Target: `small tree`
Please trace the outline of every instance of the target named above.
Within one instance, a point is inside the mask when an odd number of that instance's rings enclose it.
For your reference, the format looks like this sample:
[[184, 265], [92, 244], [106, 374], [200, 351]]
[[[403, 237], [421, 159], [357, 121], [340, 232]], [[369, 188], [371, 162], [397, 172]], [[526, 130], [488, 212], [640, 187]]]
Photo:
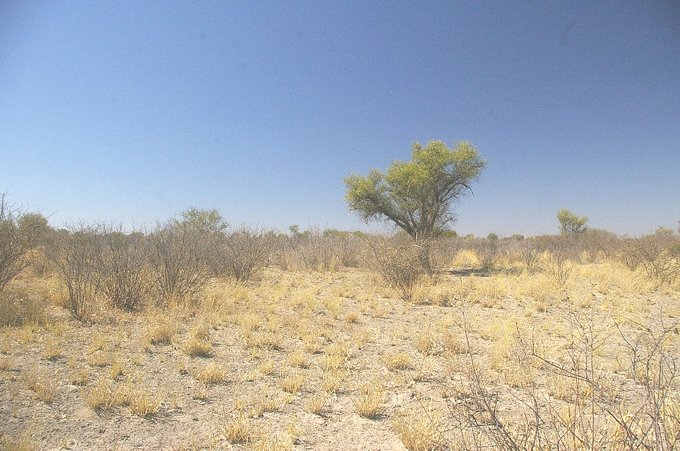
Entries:
[[228, 224], [216, 209], [205, 210], [192, 207], [180, 213], [181, 218], [180, 222], [184, 224], [190, 228], [200, 232], [209, 233], [223, 232], [228, 228]]
[[431, 141], [424, 147], [417, 143], [413, 145], [412, 160], [408, 162], [395, 161], [384, 174], [378, 170], [371, 171], [367, 176], [351, 175], [344, 180], [347, 188], [346, 199], [351, 210], [356, 211], [365, 221], [374, 220], [387, 220], [405, 231], [415, 240], [427, 240], [440, 235], [454, 219], [451, 209], [452, 203], [471, 189], [471, 185], [479, 176], [485, 164], [472, 144], [465, 142], [458, 143], [453, 149], [449, 149], [443, 141]]
[[579, 216], [572, 213], [566, 209], [562, 209], [557, 212], [556, 216], [560, 224], [560, 230], [563, 235], [571, 235], [584, 232], [586, 229], [586, 225], [588, 221], [588, 218], [584, 216]]
[[29, 264], [28, 254], [40, 241], [48, 228], [46, 218], [39, 214], [33, 213], [21, 213], [14, 209], [5, 202], [5, 195], [0, 193], [0, 290]]

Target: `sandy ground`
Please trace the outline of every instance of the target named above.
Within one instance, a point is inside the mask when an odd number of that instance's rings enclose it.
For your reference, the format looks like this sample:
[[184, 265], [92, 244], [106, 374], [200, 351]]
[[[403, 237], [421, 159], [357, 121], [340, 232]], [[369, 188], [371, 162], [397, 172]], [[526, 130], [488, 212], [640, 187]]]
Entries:
[[[621, 335], [641, 325], [652, 328], [675, 323], [680, 316], [680, 298], [672, 291], [639, 290], [604, 266], [575, 273], [568, 287], [557, 288], [540, 276], [447, 274], [417, 294], [418, 303], [402, 301], [368, 272], [350, 269], [324, 273], [286, 272], [269, 268], [258, 283], [247, 288], [216, 281], [201, 296], [202, 307], [111, 315], [107, 320], [87, 326], [72, 320], [63, 308], [50, 305], [48, 325], [0, 329], [0, 431], [7, 447], [21, 445], [42, 449], [402, 449], [415, 429], [424, 433], [432, 446], [455, 449], [476, 443], [459, 410], [472, 381], [471, 367], [479, 371], [500, 400], [498, 412], [515, 425], [524, 420], [517, 409], [532, 389], [547, 401], [568, 402], [574, 388], [541, 363], [528, 360], [527, 350], [540, 348], [544, 357], [565, 363], [579, 345], [578, 330], [589, 329], [598, 345], [592, 354], [597, 375], [618, 386], [620, 401], [644, 396], [625, 363], [627, 352]], [[664, 345], [672, 357], [680, 358], [678, 331]], [[169, 343], [154, 343], [151, 337], [162, 329], [171, 330]], [[191, 342], [200, 341], [207, 349], [204, 356], [192, 355]], [[373, 400], [378, 406], [374, 415], [359, 415]], [[208, 370], [218, 375], [213, 383], [207, 380]]]

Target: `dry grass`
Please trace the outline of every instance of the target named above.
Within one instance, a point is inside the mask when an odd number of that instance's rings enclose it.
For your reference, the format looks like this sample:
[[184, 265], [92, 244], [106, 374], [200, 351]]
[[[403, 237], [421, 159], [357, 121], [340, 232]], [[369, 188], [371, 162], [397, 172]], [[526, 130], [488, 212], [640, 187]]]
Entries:
[[388, 369], [393, 371], [398, 370], [408, 370], [413, 368], [412, 359], [407, 353], [403, 352], [400, 352], [388, 355], [384, 359], [385, 365]]
[[125, 402], [132, 413], [141, 417], [149, 417], [158, 413], [160, 410], [163, 399], [159, 394], [153, 391], [148, 387], [142, 384], [136, 382], [132, 382], [125, 388], [124, 395]]
[[[59, 420], [58, 413], [82, 403], [102, 414], [87, 419], [106, 441], [116, 440], [106, 426], [111, 420], [127, 431], [121, 447], [148, 447], [140, 431], [154, 433], [160, 448], [224, 448], [273, 449], [346, 447], [428, 449], [511, 449], [511, 442], [499, 441], [504, 432], [517, 443], [526, 443], [534, 394], [539, 408], [541, 441], [549, 449], [559, 437], [571, 437], [572, 444], [596, 430], [599, 449], [630, 449], [625, 430], [599, 409], [592, 421], [584, 416], [589, 404], [619, 406], [628, 427], [645, 434], [645, 446], [655, 446], [650, 423], [662, 424], [669, 437], [680, 437], [679, 377], [667, 382], [674, 362], [680, 361], [680, 335], [672, 331], [680, 314], [677, 292], [645, 288], [642, 296], [616, 264], [576, 264], [561, 288], [550, 274], [504, 270], [515, 263], [499, 260], [493, 271], [481, 276], [466, 273], [437, 275], [436, 284], [421, 284], [409, 303], [364, 270], [341, 270], [334, 273], [294, 272], [266, 269], [257, 284], [240, 288], [216, 280], [191, 303], [161, 311], [119, 314], [109, 322], [87, 326], [57, 319], [46, 324], [0, 329], [0, 383], [9, 389], [0, 393], [3, 412], [25, 418], [28, 412], [42, 412], [32, 420], [43, 427], [41, 448], [57, 448], [74, 436], [89, 448], [98, 444]], [[26, 391], [25, 375], [39, 373], [55, 390], [50, 406], [42, 405], [36, 392]], [[656, 413], [643, 401], [659, 399]], [[679, 445], [668, 438], [666, 450]], [[668, 329], [662, 340], [653, 334]], [[224, 405], [235, 408], [219, 415]], [[582, 383], [592, 379], [599, 385]]]
[[305, 374], [295, 373], [283, 378], [279, 382], [279, 386], [286, 392], [292, 394], [297, 394], [302, 388], [306, 380]]
[[430, 451], [447, 449], [444, 436], [445, 426], [442, 413], [430, 407], [419, 406], [420, 408], [414, 413], [406, 415], [401, 415], [395, 418], [393, 422], [393, 429], [406, 449], [410, 451]]
[[9, 371], [13, 369], [16, 361], [15, 357], [6, 355], [4, 356], [0, 356], [0, 371]]
[[56, 382], [53, 376], [42, 370], [32, 370], [29, 372], [24, 374], [24, 381], [27, 388], [35, 393], [35, 395], [38, 400], [47, 404], [51, 404], [55, 399], [57, 391], [55, 384]]
[[64, 354], [62, 342], [60, 340], [50, 337], [45, 342], [43, 353], [43, 358], [50, 361], [56, 361], [63, 357]]
[[252, 398], [250, 404], [250, 409], [249, 414], [253, 417], [260, 417], [266, 413], [279, 411], [284, 403], [284, 400], [276, 393], [270, 390], [266, 390]]
[[7, 451], [32, 451], [40, 449], [40, 447], [28, 432], [23, 433], [15, 436], [0, 434], [0, 450]]
[[203, 368], [194, 374], [195, 379], [201, 382], [211, 384], [221, 384], [227, 381], [229, 373], [228, 367], [213, 362]]
[[109, 371], [109, 375], [113, 380], [125, 374], [125, 367], [124, 363], [119, 356], [114, 356], [111, 362], [111, 366]]
[[86, 359], [88, 364], [94, 367], [104, 367], [109, 366], [114, 362], [114, 357], [112, 353], [100, 351], [96, 351], [87, 355]]
[[182, 351], [189, 356], [194, 357], [202, 357], [206, 358], [212, 356], [212, 345], [209, 341], [193, 336], [183, 345]]
[[291, 366], [301, 368], [309, 368], [310, 364], [309, 360], [305, 353], [301, 351], [297, 351], [293, 353], [288, 357], [288, 364]]
[[171, 319], [160, 317], [150, 318], [150, 325], [144, 338], [145, 346], [146, 347], [153, 345], [166, 345], [170, 344], [178, 329], [177, 324]]
[[85, 391], [83, 398], [87, 406], [96, 411], [105, 410], [124, 403], [121, 389], [112, 381], [108, 379], [99, 379], [93, 387]]
[[240, 444], [250, 442], [255, 438], [255, 429], [253, 425], [249, 420], [242, 416], [235, 416], [228, 419], [222, 427], [221, 431], [225, 439], [232, 444]]
[[359, 387], [358, 394], [352, 399], [357, 414], [364, 418], [373, 419], [377, 418], [384, 413], [385, 391], [381, 383], [376, 381], [376, 382], [365, 384]]
[[322, 383], [322, 389], [325, 393], [334, 394], [340, 392], [342, 388], [343, 384], [347, 377], [346, 373], [335, 370], [337, 371], [326, 372], [323, 374]]
[[305, 404], [305, 410], [310, 413], [317, 415], [321, 415], [327, 405], [328, 395], [324, 394], [317, 394], [311, 397]]

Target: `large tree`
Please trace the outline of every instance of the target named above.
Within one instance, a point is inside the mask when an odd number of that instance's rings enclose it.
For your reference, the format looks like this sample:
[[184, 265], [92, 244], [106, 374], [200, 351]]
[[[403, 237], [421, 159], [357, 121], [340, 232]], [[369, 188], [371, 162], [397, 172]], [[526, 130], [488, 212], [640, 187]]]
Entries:
[[347, 188], [346, 199], [351, 210], [356, 211], [365, 221], [374, 220], [388, 220], [417, 240], [433, 238], [445, 231], [454, 218], [451, 208], [453, 202], [471, 190], [471, 185], [479, 176], [485, 164], [474, 146], [468, 142], [461, 142], [451, 149], [442, 141], [431, 141], [424, 147], [417, 143], [413, 145], [412, 160], [407, 162], [395, 161], [384, 174], [378, 170], [371, 171], [367, 176], [351, 175], [344, 180]]

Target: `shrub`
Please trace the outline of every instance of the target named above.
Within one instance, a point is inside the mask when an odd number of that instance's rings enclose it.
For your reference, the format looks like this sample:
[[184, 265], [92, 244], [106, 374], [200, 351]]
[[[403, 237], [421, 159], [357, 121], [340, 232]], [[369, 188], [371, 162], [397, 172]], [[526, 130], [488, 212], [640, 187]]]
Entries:
[[0, 194], [0, 290], [29, 264], [28, 253], [37, 245], [39, 233], [46, 228], [46, 219], [38, 214], [22, 214], [6, 203], [4, 194]]
[[406, 300], [411, 300], [416, 286], [426, 274], [422, 260], [423, 249], [421, 245], [408, 238], [394, 237], [390, 239], [375, 237], [367, 240], [371, 251], [369, 255], [372, 268], [396, 291]]
[[42, 324], [46, 322], [45, 306], [36, 297], [22, 291], [12, 290], [7, 290], [0, 293], [0, 327], [9, 326], [19, 326], [29, 323]]
[[671, 284], [680, 277], [680, 241], [674, 236], [667, 234], [657, 233], [635, 239], [625, 239], [618, 256], [621, 261], [633, 271], [641, 267], [647, 276], [651, 279], [655, 280], [660, 284]]
[[149, 237], [149, 259], [153, 282], [159, 304], [167, 303], [172, 300], [183, 300], [197, 292], [204, 287], [209, 278], [209, 271], [206, 263], [207, 246], [208, 242], [206, 233], [191, 227], [189, 224], [172, 221], [165, 225], [159, 225]]
[[74, 318], [81, 320], [88, 320], [94, 309], [96, 283], [95, 274], [93, 270], [96, 253], [96, 229], [82, 225], [68, 230], [60, 232], [56, 240], [56, 244], [52, 251], [50, 257], [68, 290], [67, 306]]
[[225, 276], [239, 282], [247, 282], [268, 263], [276, 243], [276, 238], [273, 233], [265, 230], [251, 229], [242, 227], [228, 235], [221, 235], [215, 238], [215, 244], [211, 249], [209, 255], [209, 264], [212, 274], [220, 276]]
[[125, 234], [120, 226], [99, 226], [95, 244], [96, 247], [93, 260], [93, 268], [95, 281], [98, 291], [105, 295], [113, 307], [128, 310], [135, 310], [144, 299], [149, 290], [148, 278], [146, 272], [146, 242], [144, 236], [138, 233]]
[[329, 236], [325, 236], [322, 232], [316, 229], [312, 229], [301, 233], [294, 228], [292, 230], [293, 236], [287, 240], [288, 249], [295, 264], [305, 269], [317, 271], [330, 271], [338, 269], [342, 260], [341, 252], [338, 246], [336, 240]]
[[486, 239], [481, 239], [475, 240], [473, 247], [476, 255], [480, 262], [480, 266], [483, 271], [488, 271], [492, 269], [498, 258], [500, 250], [499, 247], [499, 240], [497, 235], [491, 232]]
[[531, 274], [537, 272], [539, 268], [540, 252], [535, 246], [533, 240], [527, 239], [517, 240], [519, 239], [513, 239], [509, 244], [508, 252], [510, 257], [518, 261], [522, 264], [524, 271]]

